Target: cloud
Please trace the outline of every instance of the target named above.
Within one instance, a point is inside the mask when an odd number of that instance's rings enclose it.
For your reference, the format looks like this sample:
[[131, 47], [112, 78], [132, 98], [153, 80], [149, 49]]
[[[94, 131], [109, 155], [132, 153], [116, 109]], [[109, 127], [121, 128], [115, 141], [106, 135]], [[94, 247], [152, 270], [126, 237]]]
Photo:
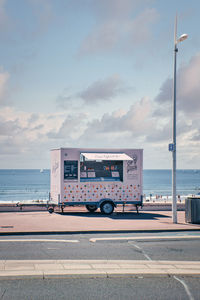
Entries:
[[4, 105], [5, 103], [4, 95], [5, 95], [7, 84], [9, 77], [10, 77], [8, 72], [3, 72], [5, 71], [0, 70], [0, 105]]
[[[8, 160], [17, 159], [16, 163], [17, 167], [27, 166], [29, 160], [32, 167], [37, 167], [32, 162], [36, 161], [42, 164], [42, 158], [49, 164], [49, 152], [51, 148], [68, 147], [123, 147], [139, 147], [144, 148], [149, 153], [145, 157], [150, 157], [151, 152], [155, 160], [157, 155], [161, 155], [158, 159], [162, 160], [167, 159], [168, 155], [167, 146], [170, 141], [171, 131], [170, 115], [168, 118], [156, 117], [153, 114], [155, 107], [153, 102], [149, 98], [145, 97], [135, 103], [126, 110], [121, 109], [105, 114], [101, 117], [92, 119], [89, 122], [88, 115], [83, 113], [69, 113], [40, 114], [18, 111], [13, 108], [5, 107], [0, 111], [0, 155]], [[179, 117], [177, 124], [178, 129], [177, 134], [179, 148], [182, 152], [182, 148], [192, 147], [194, 153], [195, 147], [199, 142], [199, 134], [200, 130], [197, 119], [192, 121], [184, 118], [184, 112]], [[192, 153], [188, 155], [188, 160], [192, 158]], [[25, 159], [27, 165], [22, 165]], [[187, 139], [187, 147], [185, 142]], [[152, 152], [152, 145], [154, 150]]]
[[0, 154], [1, 152], [1, 148], [5, 148], [5, 144], [8, 140], [13, 139], [13, 145], [18, 142], [18, 148], [20, 148], [22, 152], [31, 147], [31, 144], [36, 142], [39, 145], [42, 141], [47, 139], [47, 134], [52, 130], [56, 131], [61, 125], [64, 118], [61, 114], [51, 114], [52, 118], [48, 118], [48, 115], [40, 114], [32, 114], [27, 112], [19, 111], [13, 108], [9, 107], [3, 107], [0, 112]]
[[129, 24], [127, 24], [128, 30], [133, 47], [144, 43], [148, 41], [152, 36], [151, 25], [155, 23], [158, 19], [158, 13], [154, 8], [148, 9], [150, 8], [146, 9], [137, 16], [134, 20], [129, 22]]
[[131, 106], [128, 110], [120, 109], [111, 113], [106, 113], [99, 119], [95, 118], [88, 122], [88, 116], [82, 113], [78, 114], [68, 115], [61, 125], [59, 129], [48, 133], [48, 138], [53, 139], [61, 140], [65, 141], [71, 145], [81, 146], [85, 145], [86, 146], [94, 147], [94, 145], [98, 145], [107, 147], [112, 145], [113, 142], [116, 147], [120, 146], [125, 140], [127, 144], [130, 140], [144, 141], [147, 135], [150, 135], [152, 130], [156, 125], [155, 120], [151, 117], [152, 113], [152, 102], [147, 98], [143, 98]]
[[152, 37], [151, 26], [158, 20], [158, 12], [153, 8], [147, 8], [143, 10], [143, 6], [147, 1], [131, 1], [127, 0], [125, 1], [119, 0], [111, 1], [95, 1], [95, 5], [96, 9], [94, 10], [99, 20], [96, 25], [92, 30], [85, 38], [80, 46], [79, 55], [95, 54], [100, 52], [112, 50], [115, 47], [119, 46], [122, 48], [130, 46], [135, 47], [139, 45], [148, 41]]
[[11, 136], [15, 135], [19, 133], [21, 128], [19, 126], [17, 121], [6, 121], [8, 122], [2, 121], [0, 119], [0, 136]]
[[[179, 152], [182, 160], [189, 165], [189, 161], [198, 161], [197, 155], [194, 155], [196, 147], [199, 147], [200, 137], [200, 124], [199, 120], [200, 116], [200, 103], [199, 99], [200, 93], [200, 86], [199, 82], [200, 74], [200, 53], [199, 53], [190, 59], [189, 63], [180, 67], [177, 72], [177, 143]], [[166, 144], [172, 140], [172, 103], [173, 81], [171, 78], [167, 78], [160, 87], [160, 91], [154, 99], [154, 107], [152, 117], [156, 126], [146, 138], [146, 143]]]
[[[0, 152], [0, 156], [6, 156], [7, 158], [11, 156], [9, 155], [18, 155], [23, 153], [21, 145], [17, 139], [17, 137], [14, 138], [9, 136], [7, 136], [3, 138], [0, 138], [0, 148], [1, 146]], [[2, 166], [4, 162], [2, 162], [1, 164]]]
[[50, 150], [54, 148], [60, 147], [66, 144], [65, 138], [59, 141], [48, 137], [48, 132], [56, 132], [60, 128], [65, 116], [59, 113], [45, 114], [33, 114], [26, 112], [20, 111], [10, 107], [3, 107], [0, 111], [0, 146], [1, 168], [33, 168], [50, 167]]
[[143, 98], [138, 102], [134, 105], [131, 106], [127, 112], [117, 111], [110, 114], [108, 113], [104, 114], [100, 120], [96, 119], [88, 123], [87, 128], [81, 138], [87, 139], [95, 136], [99, 136], [99, 134], [105, 135], [118, 133], [119, 134], [126, 133], [130, 133], [132, 137], [138, 137], [145, 136], [149, 130], [149, 129], [152, 124], [149, 118], [151, 114], [151, 107], [149, 99]]
[[[85, 89], [75, 94], [67, 95], [61, 95], [57, 98], [56, 103], [57, 101], [58, 106], [64, 109], [69, 109], [69, 106], [73, 105], [74, 106], [79, 105], [80, 107], [80, 101], [87, 105], [99, 104], [100, 103], [110, 101], [123, 93], [125, 93], [131, 88], [127, 86], [126, 86], [124, 82], [120, 77], [120, 76], [116, 74], [111, 76], [104, 79], [100, 79], [96, 81], [91, 84]], [[66, 89], [65, 92], [63, 93], [66, 93]]]
[[57, 106], [62, 109], [67, 110], [68, 110], [70, 106], [71, 108], [73, 104], [74, 107], [74, 100], [77, 100], [76, 95], [64, 96], [66, 95], [59, 95], [56, 100]]
[[47, 133], [48, 138], [53, 139], [62, 139], [66, 142], [68, 143], [74, 141], [72, 140], [76, 140], [82, 134], [84, 126], [84, 122], [86, 119], [86, 115], [83, 113], [79, 113], [81, 114], [68, 115], [63, 121], [61, 125], [57, 130], [53, 130]]
[[195, 141], [200, 142], [200, 129], [198, 129], [190, 139], [191, 141]]
[[189, 64], [181, 68], [180, 69], [179, 74], [178, 91], [178, 95], [180, 98], [179, 104], [179, 108], [183, 110], [185, 112], [192, 113], [196, 113], [200, 114], [200, 99], [199, 101], [200, 93], [200, 53], [199, 53], [190, 60]]
[[156, 124], [155, 119], [152, 118], [152, 102], [146, 96], [131, 106], [128, 110], [122, 109], [117, 110], [111, 113], [105, 113], [101, 118], [95, 118], [88, 122], [88, 116], [84, 114], [78, 114], [68, 115], [61, 125], [59, 129], [48, 133], [48, 138], [57, 140], [57, 144], [64, 140], [66, 145], [81, 147], [85, 146], [90, 147], [114, 147], [121, 147], [122, 144], [127, 146], [139, 144], [145, 141], [147, 136], [151, 134], [152, 130], [156, 130]]
[[80, 55], [94, 54], [99, 52], [103, 52], [109, 50], [111, 50], [118, 42], [120, 38], [122, 28], [119, 29], [119, 26], [117, 22], [113, 21], [109, 21], [105, 23], [100, 25], [84, 39], [80, 47], [79, 54]]
[[32, 113], [29, 118], [28, 120], [28, 124], [31, 125], [38, 121], [39, 117], [38, 114], [34, 113]]
[[99, 18], [104, 20], [112, 18], [113, 19], [126, 19], [131, 14], [132, 10], [140, 4], [138, 0], [109, 0], [111, 1], [103, 0], [99, 1], [97, 0], [93, 0], [92, 3], [92, 7], [94, 11]]
[[81, 0], [75, 0], [77, 1], [72, 1], [67, 4], [67, 7], [75, 10], [84, 11], [84, 8], [88, 13], [88, 9], [94, 15], [96, 19], [100, 22], [110, 19], [125, 19], [132, 14], [133, 9], [135, 9], [143, 5], [145, 5], [145, 3], [150, 3], [150, 0], [108, 0], [110, 1], [104, 0], [84, 0], [84, 2]]
[[[151, 130], [150, 134], [146, 136], [146, 137], [145, 141], [149, 143], [155, 143], [166, 142], [166, 144], [172, 141], [172, 127], [171, 114], [168, 115], [168, 118], [162, 119], [162, 116], [154, 118], [154, 114], [152, 114], [155, 126], [154, 125], [154, 130]], [[178, 119], [177, 122], [177, 139], [181, 139], [183, 135], [190, 134], [193, 130], [193, 125], [185, 119], [184, 115], [180, 114]]]
[[160, 90], [158, 94], [155, 98], [156, 103], [157, 102], [164, 103], [171, 101], [172, 97], [173, 81], [171, 78], [167, 78], [169, 79], [166, 79], [160, 88]]
[[[188, 64], [183, 66], [178, 69], [177, 76], [177, 104], [178, 110], [184, 112], [184, 114], [188, 116], [200, 114], [200, 103], [199, 99], [200, 95], [200, 86], [199, 82], [200, 74], [200, 53], [191, 58]], [[172, 102], [173, 80], [169, 78], [162, 84], [159, 94], [154, 98], [156, 102], [162, 105], [167, 105]]]
[[103, 101], [107, 101], [113, 98], [118, 95], [121, 91], [123, 84], [123, 82], [118, 75], [114, 75], [105, 79], [96, 81], [83, 91], [79, 94], [80, 98], [84, 100], [86, 104], [92, 103], [96, 103], [103, 100]]

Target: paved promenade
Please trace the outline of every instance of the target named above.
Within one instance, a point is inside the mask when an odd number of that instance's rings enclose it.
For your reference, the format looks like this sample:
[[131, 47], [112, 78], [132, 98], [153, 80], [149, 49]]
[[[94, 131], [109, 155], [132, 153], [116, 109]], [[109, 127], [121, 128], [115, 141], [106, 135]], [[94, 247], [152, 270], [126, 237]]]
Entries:
[[56, 213], [50, 214], [46, 211], [26, 212], [0, 212], [0, 234], [33, 233], [46, 233], [61, 232], [66, 233], [89, 232], [105, 232], [110, 231], [114, 232], [133, 231], [176, 230], [193, 230], [197, 229], [200, 230], [200, 224], [191, 224], [185, 223], [185, 211], [177, 211], [178, 219], [178, 224], [173, 224], [172, 219], [172, 211], [142, 211], [138, 214], [130, 211], [124, 213], [119, 210], [108, 216], [103, 215], [99, 212], [93, 213], [88, 213], [84, 207], [74, 207], [72, 208], [68, 208], [64, 214]]
[[0, 261], [0, 277], [14, 277], [27, 276], [44, 278], [60, 276], [81, 277], [79, 276], [96, 277], [104, 277], [125, 276], [148, 275], [163, 275], [168, 276], [177, 274], [186, 275], [200, 275], [200, 262], [194, 261], [187, 262], [185, 261], [163, 261], [133, 260], [11, 260]]

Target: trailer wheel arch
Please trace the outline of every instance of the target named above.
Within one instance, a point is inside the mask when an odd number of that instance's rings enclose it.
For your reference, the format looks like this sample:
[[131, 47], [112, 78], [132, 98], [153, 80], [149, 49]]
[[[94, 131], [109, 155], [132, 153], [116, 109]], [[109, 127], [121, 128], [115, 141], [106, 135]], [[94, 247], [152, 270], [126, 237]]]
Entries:
[[102, 214], [104, 214], [109, 215], [113, 213], [114, 209], [116, 206], [116, 205], [112, 200], [106, 199], [107, 200], [103, 200], [100, 205], [100, 209]]

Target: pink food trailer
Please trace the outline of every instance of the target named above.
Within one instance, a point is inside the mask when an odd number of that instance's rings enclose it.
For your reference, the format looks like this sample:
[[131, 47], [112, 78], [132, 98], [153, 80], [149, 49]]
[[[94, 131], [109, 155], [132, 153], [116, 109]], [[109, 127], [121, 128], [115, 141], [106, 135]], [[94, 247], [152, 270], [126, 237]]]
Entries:
[[50, 198], [48, 206], [49, 213], [53, 213], [55, 206], [59, 206], [62, 210], [67, 206], [76, 206], [84, 205], [88, 211], [93, 212], [99, 208], [103, 214], [111, 214], [118, 205], [134, 204], [138, 213], [138, 207], [143, 205], [143, 185], [142, 181], [143, 177], [143, 149], [111, 149], [71, 148], [60, 148], [51, 151], [51, 183]]

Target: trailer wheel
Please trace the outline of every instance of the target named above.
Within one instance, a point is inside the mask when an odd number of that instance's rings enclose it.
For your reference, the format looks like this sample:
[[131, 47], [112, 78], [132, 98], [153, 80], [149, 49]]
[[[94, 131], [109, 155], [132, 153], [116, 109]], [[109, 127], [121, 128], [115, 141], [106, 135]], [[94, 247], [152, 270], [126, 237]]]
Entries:
[[112, 214], [114, 209], [114, 204], [112, 202], [106, 201], [102, 203], [100, 207], [101, 213], [108, 215]]
[[54, 211], [54, 208], [52, 207], [51, 206], [48, 210], [51, 215]]
[[97, 206], [95, 205], [86, 205], [86, 207], [89, 212], [93, 212], [97, 210]]

